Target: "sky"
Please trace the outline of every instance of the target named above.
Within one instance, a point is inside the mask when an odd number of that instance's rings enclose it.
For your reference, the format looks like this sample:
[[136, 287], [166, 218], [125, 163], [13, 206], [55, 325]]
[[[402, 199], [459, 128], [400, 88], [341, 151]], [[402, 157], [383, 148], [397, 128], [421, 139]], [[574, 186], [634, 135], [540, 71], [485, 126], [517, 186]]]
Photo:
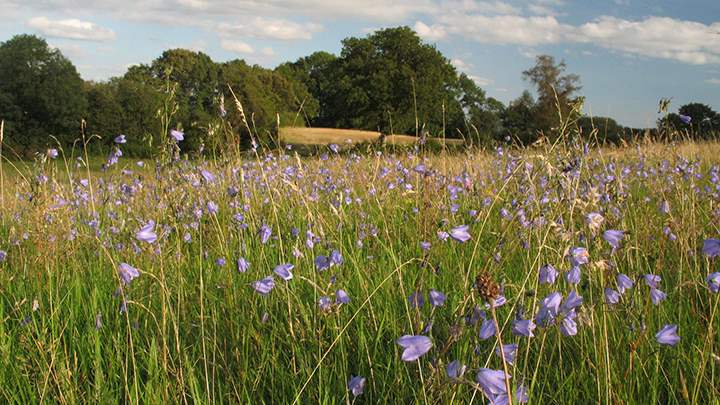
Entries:
[[671, 97], [673, 109], [690, 102], [701, 102], [720, 112], [720, 0], [567, 0], [489, 1], [450, 0], [181, 0], [0, 0], [0, 43], [19, 33], [32, 33], [43, 37], [72, 61], [84, 79], [99, 81], [123, 74], [128, 66], [151, 62], [167, 49], [180, 47], [204, 52], [217, 61], [241, 59], [270, 68], [320, 50], [339, 54], [343, 38], [365, 36], [377, 29], [405, 25], [414, 28], [424, 41], [435, 45], [461, 71], [473, 78], [490, 96], [507, 103], [532, 86], [522, 79], [521, 72], [533, 66], [535, 55], [548, 54], [567, 63], [567, 72], [580, 75], [582, 87], [580, 94], [586, 97], [585, 112], [593, 116], [611, 116], [624, 125], [636, 127], [655, 126], [659, 99]]

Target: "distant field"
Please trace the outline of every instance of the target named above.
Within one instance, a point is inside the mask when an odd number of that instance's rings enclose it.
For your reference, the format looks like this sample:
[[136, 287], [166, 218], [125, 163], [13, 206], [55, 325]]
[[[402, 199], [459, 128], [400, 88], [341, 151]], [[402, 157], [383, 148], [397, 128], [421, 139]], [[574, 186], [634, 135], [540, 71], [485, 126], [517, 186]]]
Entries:
[[[288, 144], [301, 145], [324, 145], [335, 144], [339, 145], [350, 144], [354, 144], [366, 142], [376, 142], [380, 140], [382, 134], [379, 132], [355, 130], [326, 128], [307, 128], [285, 127], [280, 129], [279, 137], [281, 142]], [[388, 135], [382, 140], [385, 144], [392, 145], [411, 145], [419, 141], [417, 137], [405, 135]], [[429, 138], [428, 142], [440, 144], [457, 145], [462, 145], [463, 141], [459, 139], [453, 139]]]

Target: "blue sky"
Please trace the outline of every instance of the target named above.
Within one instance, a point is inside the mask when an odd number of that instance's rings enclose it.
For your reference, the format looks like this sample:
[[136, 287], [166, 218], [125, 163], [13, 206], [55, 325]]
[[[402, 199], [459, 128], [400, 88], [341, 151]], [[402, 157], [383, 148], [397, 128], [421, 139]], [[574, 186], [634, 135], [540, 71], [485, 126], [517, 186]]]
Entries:
[[401, 25], [413, 27], [427, 42], [435, 44], [459, 70], [469, 74], [491, 96], [506, 102], [516, 98], [530, 85], [521, 79], [521, 71], [533, 65], [534, 55], [549, 54], [566, 61], [569, 72], [580, 74], [588, 114], [615, 117], [621, 124], [639, 127], [655, 125], [658, 99], [671, 96], [674, 108], [691, 101], [703, 102], [720, 111], [720, 1], [620, 0], [542, 0], [520, 1], [420, 0], [379, 1], [373, 0], [0, 0], [4, 18], [0, 21], [0, 42], [18, 33], [33, 33], [44, 37], [73, 61], [85, 79], [102, 80], [123, 73], [129, 65], [150, 62], [167, 48], [182, 47], [205, 52], [218, 61], [240, 58], [268, 67], [321, 50], [339, 53], [342, 38], [365, 35], [375, 29]]

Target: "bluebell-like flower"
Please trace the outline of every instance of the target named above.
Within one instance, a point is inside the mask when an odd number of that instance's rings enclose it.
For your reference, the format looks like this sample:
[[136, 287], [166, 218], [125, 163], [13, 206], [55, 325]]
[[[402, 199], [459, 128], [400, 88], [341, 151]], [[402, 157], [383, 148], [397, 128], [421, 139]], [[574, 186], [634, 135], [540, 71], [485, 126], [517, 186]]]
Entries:
[[331, 306], [331, 302], [330, 298], [326, 296], [323, 296], [319, 298], [318, 304], [320, 308], [322, 311], [326, 311], [330, 310]]
[[573, 267], [578, 267], [589, 262], [589, 254], [586, 248], [580, 247], [574, 247], [569, 250], [569, 254], [568, 259]]
[[618, 230], [607, 230], [602, 234], [605, 241], [609, 243], [614, 250], [619, 249], [621, 240], [623, 239], [625, 235], [624, 231]]
[[550, 263], [541, 267], [539, 271], [539, 280], [538, 280], [540, 284], [554, 284], [556, 279], [558, 275], [558, 271]]
[[715, 272], [710, 274], [709, 274], [706, 280], [708, 284], [708, 287], [712, 293], [716, 293], [720, 292], [720, 272]]
[[366, 381], [365, 377], [357, 376], [352, 376], [348, 383], [348, 390], [352, 393], [355, 398], [363, 393]]
[[505, 373], [501, 370], [494, 370], [487, 368], [480, 368], [476, 376], [476, 381], [480, 386], [484, 394], [491, 399], [501, 394], [507, 395], [507, 389], [505, 383]]
[[547, 296], [542, 300], [540, 304], [540, 308], [536, 316], [535, 320], [536, 324], [541, 326], [552, 323], [559, 313], [560, 309], [560, 305], [562, 301], [562, 295], [558, 292], [553, 292]]
[[575, 336], [577, 333], [577, 324], [575, 320], [576, 316], [576, 312], [573, 310], [565, 314], [565, 315], [560, 323], [560, 327], [561, 333], [565, 336]]
[[681, 340], [677, 333], [677, 325], [673, 324], [665, 324], [655, 336], [656, 340], [659, 344], [665, 345], [674, 346]]
[[434, 307], [445, 305], [446, 297], [444, 293], [434, 290], [430, 290], [429, 294], [429, 298], [430, 304]]
[[136, 234], [136, 239], [148, 243], [154, 243], [157, 239], [157, 235], [153, 230], [155, 225], [154, 221], [150, 220], [147, 224], [142, 227]]
[[530, 319], [524, 320], [526, 319], [520, 319], [514, 321], [512, 330], [513, 334], [520, 336], [530, 337], [534, 337], [533, 331], [536, 327], [535, 323]]
[[0, 263], [4, 262], [6, 260], [7, 256], [7, 252], [3, 250], [0, 250]]
[[634, 281], [631, 279], [626, 275], [622, 273], [621, 273], [616, 276], [616, 281], [618, 289], [619, 294], [624, 294], [625, 291], [632, 288], [634, 285]]
[[428, 337], [420, 335], [404, 335], [396, 341], [397, 344], [404, 348], [401, 358], [402, 360], [407, 362], [416, 360], [428, 352], [433, 345], [431, 340]]
[[219, 209], [218, 205], [214, 202], [213, 201], [209, 201], [206, 203], [206, 207], [209, 214], [213, 215], [218, 213]]
[[275, 285], [274, 280], [272, 275], [264, 278], [253, 283], [253, 287], [256, 291], [262, 295], [266, 295], [273, 289]]
[[346, 292], [342, 289], [338, 289], [335, 294], [335, 300], [337, 304], [347, 304], [350, 302], [350, 298]]
[[118, 269], [119, 274], [124, 284], [129, 285], [133, 279], [137, 278], [140, 274], [138, 270], [132, 266], [124, 262], [119, 264]]
[[651, 274], [645, 274], [643, 277], [647, 285], [651, 288], [656, 288], [658, 287], [658, 283], [661, 281], [661, 277], [657, 275]]
[[126, 141], [126, 136], [127, 135], [121, 134], [114, 138], [114, 142], [117, 144], [124, 144], [128, 141]]
[[419, 291], [415, 291], [408, 297], [408, 301], [410, 305], [411, 308], [422, 308], [424, 305], [424, 300], [423, 296]]
[[565, 280], [570, 284], [575, 285], [579, 283], [581, 278], [581, 271], [579, 266], [572, 266], [570, 270], [569, 271], [565, 273]]
[[170, 136], [177, 142], [184, 140], [184, 132], [175, 129], [171, 129], [170, 132]]
[[621, 297], [619, 293], [613, 289], [612, 288], [608, 288], [606, 287], [604, 291], [605, 302], [609, 305], [613, 305], [618, 303]]
[[451, 379], [455, 380], [461, 378], [464, 374], [466, 370], [466, 366], [462, 364], [459, 360], [455, 360], [447, 365], [446, 370], [446, 375]]
[[654, 305], [658, 305], [663, 301], [666, 299], [667, 295], [662, 291], [656, 288], [652, 288], [650, 289], [650, 293], [651, 301], [652, 301]]
[[237, 268], [238, 272], [244, 273], [245, 272], [249, 269], [250, 263], [243, 257], [241, 257], [237, 259]]
[[715, 239], [709, 238], [711, 239], [705, 239], [703, 243], [703, 254], [711, 258], [718, 256], [720, 256], [720, 239]]
[[270, 238], [272, 232], [270, 227], [269, 227], [265, 224], [263, 224], [260, 229], [259, 232], [260, 239], [262, 244], [266, 244]]
[[[514, 364], [514, 360], [517, 353], [518, 345], [514, 343], [509, 344], [504, 344], [502, 347], [502, 355], [507, 363], [511, 365]], [[495, 354], [499, 357], [501, 357], [500, 345], [495, 349]]]
[[450, 230], [449, 235], [455, 240], [461, 242], [465, 242], [472, 238], [468, 232], [469, 226], [465, 225], [460, 225]]
[[604, 217], [599, 213], [595, 212], [592, 212], [586, 215], [586, 221], [588, 225], [593, 232], [595, 232], [600, 229], [601, 226], [604, 221]]
[[691, 117], [686, 115], [680, 114], [678, 114], [679, 118], [684, 124], [688, 125], [691, 123], [692, 119]]
[[292, 280], [293, 276], [294, 275], [290, 272], [294, 267], [294, 265], [289, 263], [284, 263], [286, 264], [281, 264], [276, 266], [274, 269], [274, 273], [286, 281]]
[[495, 325], [492, 319], [485, 319], [482, 323], [479, 332], [479, 336], [480, 340], [486, 340], [495, 335]]

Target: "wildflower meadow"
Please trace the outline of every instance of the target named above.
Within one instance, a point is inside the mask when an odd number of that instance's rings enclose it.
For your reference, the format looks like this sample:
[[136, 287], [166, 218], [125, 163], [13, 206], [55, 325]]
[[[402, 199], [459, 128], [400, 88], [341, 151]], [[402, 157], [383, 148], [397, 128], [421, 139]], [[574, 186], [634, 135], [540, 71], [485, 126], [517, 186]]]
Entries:
[[470, 403], [717, 403], [719, 395], [720, 211], [720, 146], [714, 143], [641, 144], [610, 149], [570, 142], [524, 149], [498, 146], [495, 150], [429, 153], [421, 148], [362, 150], [334, 145], [316, 157], [304, 157], [287, 148], [212, 159], [184, 157], [172, 149], [184, 140], [182, 131], [167, 131], [169, 152], [164, 159], [131, 160], [121, 153], [129, 140], [120, 135], [102, 163], [78, 150], [49, 149], [32, 163], [5, 161], [2, 166], [0, 245], [0, 397], [4, 403]]

